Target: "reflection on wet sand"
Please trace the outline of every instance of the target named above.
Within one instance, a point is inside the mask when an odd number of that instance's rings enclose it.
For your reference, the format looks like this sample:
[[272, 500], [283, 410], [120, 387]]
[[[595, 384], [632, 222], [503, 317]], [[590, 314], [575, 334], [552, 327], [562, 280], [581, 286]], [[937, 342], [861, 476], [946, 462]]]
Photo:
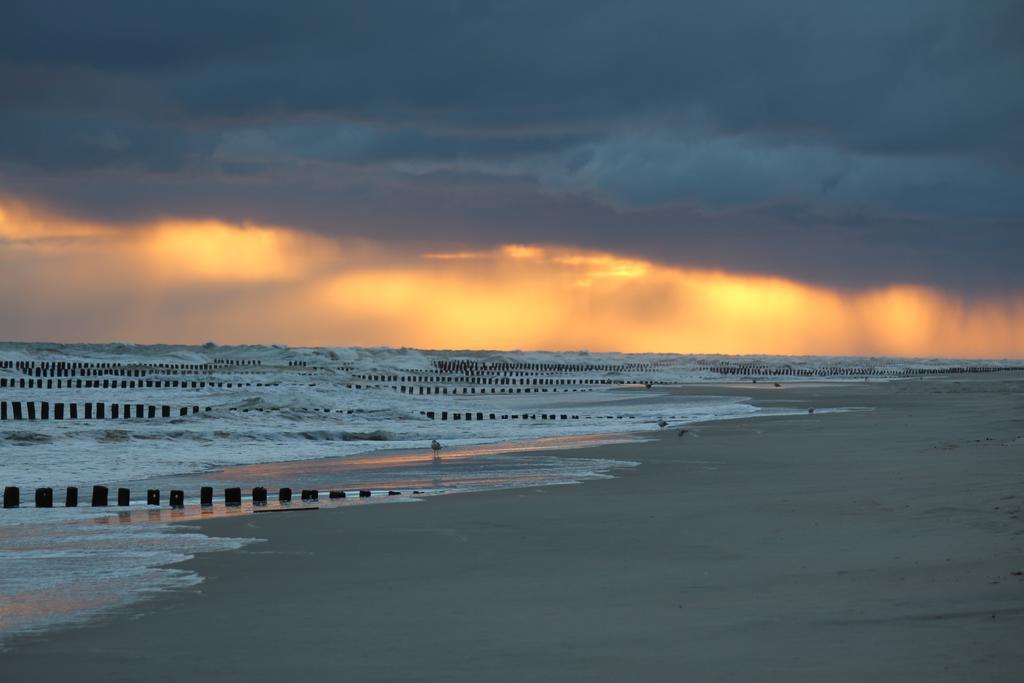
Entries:
[[97, 512], [89, 508], [66, 510], [43, 510], [40, 516], [31, 508], [23, 510], [25, 521], [0, 527], [0, 650], [8, 634], [44, 628], [53, 624], [72, 622], [103, 610], [127, 603], [160, 590], [193, 585], [200, 580], [196, 575], [167, 566], [187, 559], [196, 552], [226, 550], [240, 547], [251, 540], [206, 537], [184, 526], [176, 526], [171, 534], [168, 527], [157, 524], [130, 524], [134, 521], [156, 522], [183, 519], [189, 515], [182, 510], [137, 510]]
[[[257, 464], [233, 467], [208, 475], [207, 479], [222, 480], [234, 480], [243, 479], [266, 480], [285, 478], [298, 473], [308, 474], [318, 472], [346, 472], [366, 469], [399, 468], [415, 465], [434, 465], [434, 456], [428, 446], [421, 451], [380, 451], [344, 457]], [[441, 462], [463, 461], [483, 456], [515, 454], [546, 450], [559, 450], [640, 441], [638, 437], [628, 434], [596, 434], [594, 435], [551, 437], [500, 443], [452, 447], [446, 448], [440, 458]]]
[[[207, 473], [172, 478], [167, 485], [194, 493], [201, 485], [217, 482], [213, 507], [203, 507], [190, 500], [184, 508], [142, 508], [139, 500], [135, 507], [96, 517], [97, 524], [117, 524], [137, 522], [171, 523], [220, 516], [252, 513], [256, 509], [261, 511], [290, 510], [301, 506], [336, 507], [407, 501], [438, 494], [487, 489], [571, 483], [598, 475], [592, 462], [578, 457], [561, 459], [536, 452], [640, 441], [638, 437], [627, 434], [597, 434], [593, 435], [553, 437], [492, 444], [448, 447], [439, 459], [426, 447], [421, 451], [378, 451], [361, 455], [237, 466]], [[266, 486], [272, 494], [266, 503], [255, 508], [247, 494], [240, 506], [225, 506], [220, 495], [227, 486], [240, 486], [246, 494], [255, 486]], [[317, 501], [279, 502], [273, 494], [275, 487], [313, 487], [322, 493]], [[328, 498], [328, 491], [345, 491], [345, 498]], [[359, 497], [359, 489], [372, 490], [372, 497]], [[603, 461], [598, 469], [605, 470], [617, 464]], [[400, 491], [402, 495], [387, 495], [390, 490]]]
[[68, 613], [83, 610], [100, 608], [108, 605], [110, 601], [94, 594], [87, 597], [86, 593], [70, 595], [65, 591], [50, 591], [36, 590], [7, 595], [0, 605], [0, 629], [8, 628], [17, 621], [29, 621], [44, 615], [59, 613]]

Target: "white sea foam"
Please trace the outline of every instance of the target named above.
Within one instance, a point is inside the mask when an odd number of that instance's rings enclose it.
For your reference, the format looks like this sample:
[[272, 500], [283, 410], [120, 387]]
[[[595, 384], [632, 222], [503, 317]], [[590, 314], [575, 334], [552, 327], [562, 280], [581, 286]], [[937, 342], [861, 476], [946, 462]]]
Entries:
[[236, 549], [252, 541], [245, 539], [209, 537], [184, 527], [161, 524], [101, 524], [96, 522], [100, 514], [86, 511], [29, 510], [14, 511], [0, 528], [0, 644], [4, 645], [5, 638], [17, 633], [28, 633], [63, 624], [75, 623], [162, 590], [191, 586], [202, 581], [196, 573], [175, 569], [174, 564], [190, 559], [195, 553]]

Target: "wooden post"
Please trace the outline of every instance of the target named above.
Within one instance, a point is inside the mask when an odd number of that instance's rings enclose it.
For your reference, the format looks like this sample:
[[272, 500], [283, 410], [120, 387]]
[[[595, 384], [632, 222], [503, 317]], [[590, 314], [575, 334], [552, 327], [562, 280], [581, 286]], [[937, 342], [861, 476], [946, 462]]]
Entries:
[[159, 489], [147, 489], [147, 505], [160, 506], [160, 493]]
[[292, 497], [292, 488], [284, 487], [279, 489], [279, 502], [290, 502]]
[[267, 490], [263, 487], [254, 487], [252, 491], [252, 499], [253, 505], [257, 505], [261, 506], [267, 504]]
[[69, 486], [66, 490], [65, 503], [65, 507], [78, 507], [78, 488], [73, 486]]
[[108, 488], [104, 486], [94, 485], [92, 493], [92, 498], [91, 503], [93, 507], [104, 507], [108, 505]]
[[172, 508], [180, 508], [184, 507], [184, 492], [181, 490], [171, 490], [169, 497], [169, 503]]
[[332, 490], [329, 494], [329, 499], [340, 499], [346, 497], [346, 492], [337, 490]]
[[318, 500], [318, 490], [302, 490], [301, 497], [302, 501], [314, 501]]
[[8, 486], [4, 488], [3, 501], [3, 508], [16, 508], [20, 506], [20, 489], [15, 486]]
[[118, 506], [130, 506], [130, 489], [121, 487], [123, 488], [118, 488], [117, 497], [117, 502]]
[[212, 498], [213, 494], [213, 487], [205, 486], [201, 487], [200, 504], [204, 507], [211, 507], [213, 504]]
[[52, 488], [47, 487], [45, 488], [37, 488], [35, 492], [35, 506], [38, 508], [53, 508], [53, 492]]
[[361, 498], [370, 497], [371, 495], [371, 491], [369, 490], [368, 490], [363, 489], [359, 490], [359, 497]]
[[226, 488], [224, 492], [225, 505], [227, 506], [236, 507], [241, 505], [241, 488], [237, 487], [232, 487], [230, 488]]

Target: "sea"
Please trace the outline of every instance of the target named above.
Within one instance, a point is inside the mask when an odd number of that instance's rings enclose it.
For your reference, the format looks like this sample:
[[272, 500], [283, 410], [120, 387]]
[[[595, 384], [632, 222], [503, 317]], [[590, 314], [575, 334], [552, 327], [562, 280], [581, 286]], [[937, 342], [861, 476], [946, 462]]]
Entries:
[[[692, 423], [776, 414], [808, 414], [807, 406], [766, 410], [737, 395], [683, 396], [671, 390], [678, 385], [768, 382], [784, 387], [795, 382], [886, 381], [933, 371], [982, 369], [980, 362], [927, 359], [697, 356], [573, 352], [431, 351], [402, 348], [300, 348], [264, 346], [0, 343], [0, 397], [7, 419], [0, 419], [0, 488], [18, 487], [19, 506], [0, 509], [0, 649], [14, 636], [81, 622], [163, 591], [196, 586], [203, 577], [176, 566], [198, 553], [232, 550], [259, 540], [205, 536], [196, 521], [212, 515], [310, 507], [422, 503], [432, 496], [491, 489], [576, 484], [609, 477], [637, 462], [588, 457], [587, 447], [641, 441], [659, 431], [683, 429]], [[241, 506], [225, 507], [224, 489], [238, 486], [244, 493]], [[107, 486], [109, 506], [92, 506], [93, 486]], [[52, 488], [53, 507], [36, 507], [37, 488]], [[249, 494], [256, 485], [268, 490], [268, 504], [254, 506]], [[169, 508], [169, 491], [184, 491], [185, 507]], [[213, 488], [213, 506], [199, 505], [203, 486]], [[68, 487], [78, 487], [78, 506], [65, 507]], [[118, 489], [129, 489], [127, 505], [117, 505]], [[278, 500], [284, 486], [293, 489], [291, 502]], [[159, 505], [146, 504], [149, 491], [159, 491]], [[302, 491], [317, 491], [316, 500], [301, 500]]]

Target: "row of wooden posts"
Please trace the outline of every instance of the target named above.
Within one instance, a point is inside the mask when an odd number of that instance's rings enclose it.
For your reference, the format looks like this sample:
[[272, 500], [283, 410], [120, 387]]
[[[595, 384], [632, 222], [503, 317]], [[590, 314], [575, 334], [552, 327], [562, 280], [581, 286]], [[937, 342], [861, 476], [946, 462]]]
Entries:
[[[400, 381], [412, 383], [451, 383], [455, 382], [484, 384], [489, 383], [516, 383], [520, 378], [546, 378], [551, 383], [623, 384], [637, 381], [626, 378], [593, 378], [567, 377], [562, 374], [528, 371], [476, 372], [453, 369], [448, 371], [424, 370], [404, 368], [400, 370], [372, 371], [355, 374], [352, 376], [359, 379], [375, 379], [383, 381]], [[528, 379], [522, 383], [530, 384]], [[508, 382], [503, 382], [499, 380], [512, 380]]]
[[[110, 503], [110, 489], [106, 486], [96, 485], [92, 487], [91, 507], [108, 507]], [[35, 508], [54, 508], [54, 493], [51, 487], [35, 488]], [[21, 507], [21, 489], [16, 486], [5, 486], [3, 496], [3, 508], [8, 509]], [[229, 507], [241, 506], [242, 501], [242, 489], [238, 487], [224, 488], [224, 504]], [[71, 486], [65, 489], [64, 507], [77, 507], [79, 503], [79, 487]], [[254, 487], [251, 492], [252, 503], [256, 506], [266, 505], [269, 498], [266, 487]], [[185, 506], [185, 495], [183, 490], [170, 490], [168, 504], [173, 508], [180, 508]], [[116, 492], [116, 506], [125, 507], [131, 505], [131, 492], [129, 488], [118, 488]], [[213, 487], [205, 486], [200, 489], [200, 506], [205, 507], [213, 506]], [[148, 506], [161, 506], [161, 491], [157, 489], [147, 489], [146, 502]], [[315, 489], [301, 489], [300, 499], [304, 502], [319, 501], [319, 491]], [[292, 502], [293, 492], [291, 488], [283, 487], [278, 490], [277, 500], [282, 503]], [[347, 498], [345, 490], [332, 490], [327, 494], [331, 500]], [[372, 496], [372, 491], [368, 489], [359, 489], [358, 497], [367, 498]], [[386, 495], [393, 496], [401, 495], [400, 491], [389, 490]]]
[[61, 368], [75, 368], [79, 369], [96, 368], [100, 369], [141, 368], [210, 370], [225, 366], [260, 366], [263, 362], [256, 360], [244, 360], [215, 359], [211, 362], [196, 364], [170, 363], [154, 363], [146, 362], [126, 363], [106, 361], [102, 362], [82, 361], [45, 361], [23, 360], [19, 361], [5, 360], [0, 360], [0, 369]]
[[[37, 389], [141, 389], [146, 388], [209, 389], [265, 387], [277, 387], [284, 385], [280, 382], [256, 383], [171, 380], [94, 380], [68, 379], [0, 378], [0, 388]], [[486, 387], [462, 387], [462, 394], [491, 393], [548, 393], [593, 391], [592, 387], [577, 387], [575, 382], [556, 381], [539, 383], [535, 380], [532, 385], [527, 381], [513, 382], [486, 382], [482, 383], [501, 386], [500, 390], [492, 385], [489, 393]], [[408, 385], [389, 385], [402, 393], [425, 395], [449, 393], [448, 387], [436, 386]], [[379, 388], [384, 385], [345, 384], [348, 389]], [[622, 382], [581, 381], [580, 384], [626, 384]], [[366, 376], [374, 381], [390, 381], [384, 376]], [[299, 384], [289, 383], [288, 386], [301, 386], [316, 387], [317, 383]], [[459, 387], [452, 387], [451, 393], [458, 393]], [[516, 384], [529, 386], [504, 387]]]
[[[486, 362], [453, 359], [455, 360], [432, 361], [433, 372], [450, 373], [454, 372], [478, 375], [498, 373], [556, 373], [652, 371], [656, 366], [650, 363], [594, 364]], [[138, 362], [134, 363], [75, 361], [22, 361], [0, 360], [0, 369], [12, 368], [24, 371], [45, 370], [69, 371], [98, 370], [125, 372], [182, 370], [195, 371], [210, 371], [231, 367], [262, 366], [262, 360], [241, 360], [215, 358], [212, 362], [195, 364]], [[289, 360], [286, 367], [308, 367], [308, 360]], [[429, 373], [429, 370], [409, 370], [418, 373]]]
[[[189, 406], [173, 409], [169, 406], [161, 406], [126, 403], [122, 404], [114, 403], [109, 404], [109, 412], [105, 403], [84, 403], [81, 412], [77, 403], [56, 403], [28, 401], [24, 402], [12, 401], [8, 410], [8, 401], [0, 401], [0, 421], [9, 420], [114, 419], [155, 419], [159, 408], [159, 418], [181, 417], [202, 412], [212, 412], [212, 407]], [[299, 412], [314, 412], [351, 414], [358, 411], [354, 409], [344, 409], [296, 407], [292, 409]], [[276, 412], [284, 409], [278, 407], [258, 408], [247, 408], [229, 407], [223, 409], [233, 412]]]
[[1017, 371], [1024, 370], [1024, 366], [952, 366], [929, 368], [900, 367], [896, 368], [856, 367], [831, 366], [816, 368], [796, 368], [785, 366], [768, 366], [752, 364], [746, 365], [728, 365], [702, 364], [702, 369], [724, 375], [747, 376], [793, 376], [806, 377], [861, 376], [902, 377], [929, 375], [989, 373], [1001, 371]]
[[352, 378], [367, 381], [414, 384], [463, 384], [486, 385], [553, 386], [572, 385], [576, 386], [591, 385], [620, 385], [630, 383], [644, 383], [649, 380], [636, 380], [597, 378], [553, 378], [535, 377], [531, 378], [472, 376], [455, 376], [441, 375], [428, 377], [416, 376], [381, 374], [355, 374]]
[[241, 363], [233, 364], [220, 362], [200, 364], [138, 363], [125, 364], [119, 363], [105, 363], [50, 361], [0, 361], [0, 369], [12, 369], [26, 375], [39, 377], [76, 376], [98, 376], [109, 375], [133, 377], [142, 377], [152, 374], [179, 375], [190, 375], [210, 373], [229, 369], [233, 374], [252, 374], [252, 371], [237, 371], [236, 367], [261, 365], [257, 363]]
[[[62, 420], [93, 419], [130, 420], [181, 417], [210, 412], [212, 407], [186, 406], [174, 409], [166, 405], [161, 406], [125, 403], [126, 404], [83, 403], [81, 411], [77, 403], [56, 403], [28, 401], [0, 401], [0, 421], [16, 420]], [[488, 420], [579, 420], [581, 415], [575, 414], [534, 413], [510, 414], [485, 413], [481, 411], [430, 411], [422, 410], [418, 413], [427, 419], [479, 421]], [[355, 409], [311, 408], [295, 408], [299, 411], [350, 414], [361, 411]], [[282, 408], [245, 408], [231, 407], [225, 409], [231, 412], [276, 412]], [[599, 415], [595, 417], [621, 418], [630, 416]]]
[[[59, 379], [7, 378], [0, 378], [0, 388], [73, 389], [136, 389], [151, 388], [210, 389], [256, 387], [281, 387], [283, 383], [256, 383], [171, 380], [108, 380]], [[313, 387], [317, 384], [297, 384], [289, 383], [288, 386], [306, 386]]]
[[[432, 420], [439, 419], [443, 421], [450, 420], [465, 420], [470, 421], [474, 419], [474, 414], [477, 421], [502, 419], [501, 420], [515, 419], [538, 420], [538, 414], [503, 414], [476, 412], [434, 411], [420, 411], [420, 414]], [[540, 420], [578, 420], [580, 415], [558, 414], [545, 414], [541, 413]]]
[[[390, 389], [406, 395], [456, 395], [460, 394], [459, 387], [444, 387], [436, 386], [432, 387], [378, 384], [369, 385], [357, 384], [346, 384], [346, 389]], [[570, 393], [595, 391], [593, 388], [570, 388], [512, 387], [491, 387], [489, 393], [486, 387], [481, 387], [478, 392], [477, 387], [461, 387], [461, 394], [492, 394], [555, 393]]]
[[[112, 377], [187, 376], [213, 375], [218, 373], [218, 369], [206, 370], [156, 369], [108, 368], [82, 369], [52, 368], [21, 369], [21, 375], [37, 377], [99, 377], [108, 376]], [[233, 376], [265, 374], [261, 371], [247, 371], [231, 369], [229, 374]]]
[[[112, 403], [108, 406], [102, 402], [85, 402], [81, 412], [77, 403], [50, 403], [46, 401], [37, 402], [33, 401], [11, 401], [9, 407], [9, 401], [0, 401], [0, 421], [11, 420], [26, 420], [104, 419], [145, 419], [162, 418], [171, 418], [174, 411], [178, 417], [201, 412], [200, 406], [186, 406], [175, 409], [167, 405], [162, 406], [124, 403], [125, 404]], [[202, 412], [208, 412], [212, 409], [206, 406]]]
[[531, 370], [551, 373], [556, 372], [604, 372], [645, 371], [653, 369], [653, 365], [649, 363], [595, 364], [580, 364], [547, 362], [533, 363], [511, 362], [488, 362], [464, 359], [452, 359], [450, 360], [435, 360], [431, 363], [434, 368], [443, 372], [486, 372]]

